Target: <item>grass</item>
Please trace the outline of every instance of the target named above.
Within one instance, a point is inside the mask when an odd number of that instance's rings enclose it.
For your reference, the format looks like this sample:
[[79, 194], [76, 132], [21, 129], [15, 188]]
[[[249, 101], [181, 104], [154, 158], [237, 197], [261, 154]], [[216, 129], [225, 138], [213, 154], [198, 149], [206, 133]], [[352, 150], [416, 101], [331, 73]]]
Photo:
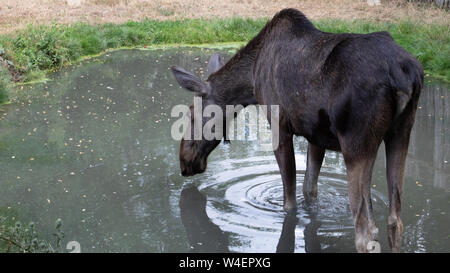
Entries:
[[[11, 213], [3, 208], [0, 208], [0, 253], [47, 253], [62, 252], [61, 240], [64, 238], [64, 233], [61, 229], [62, 223], [61, 219], [56, 219], [55, 226], [56, 231], [53, 235], [55, 238], [55, 244], [50, 243], [45, 240], [40, 238], [39, 236], [34, 222], [30, 222], [28, 225], [24, 225], [19, 221], [17, 221], [13, 224], [15, 217], [8, 217]], [[1, 216], [6, 215], [8, 216]]]
[[319, 29], [330, 32], [345, 32], [366, 33], [378, 31], [388, 31], [399, 45], [416, 57], [422, 64], [427, 75], [450, 83], [450, 29], [448, 25], [426, 24], [421, 24], [410, 21], [403, 21], [396, 23], [375, 23], [359, 20], [348, 22], [337, 20], [319, 21], [315, 24]]
[[[25, 74], [24, 81], [32, 81], [46, 73], [77, 61], [83, 57], [98, 54], [108, 49], [127, 47], [142, 47], [167, 44], [196, 44], [234, 42], [246, 42], [256, 35], [268, 20], [266, 19], [252, 19], [230, 18], [228, 19], [189, 19], [174, 21], [145, 20], [140, 22], [131, 21], [123, 24], [115, 24], [91, 25], [84, 23], [78, 23], [71, 25], [64, 25], [36, 26], [30, 25], [25, 29], [9, 35], [0, 35], [0, 50], [5, 49], [4, 57], [13, 63], [17, 70]], [[421, 61], [426, 72], [432, 76], [450, 82], [450, 28], [446, 25], [416, 23], [411, 21], [403, 21], [394, 23], [380, 22], [371, 22], [360, 20], [347, 21], [343, 20], [319, 20], [314, 22], [319, 29], [329, 32], [346, 32], [365, 33], [384, 30], [388, 30], [397, 42]], [[0, 99], [5, 97], [5, 88], [8, 84], [8, 77], [0, 68]]]
[[8, 94], [10, 93], [11, 85], [9, 72], [0, 64], [0, 105], [5, 102], [6, 102], [8, 98]]

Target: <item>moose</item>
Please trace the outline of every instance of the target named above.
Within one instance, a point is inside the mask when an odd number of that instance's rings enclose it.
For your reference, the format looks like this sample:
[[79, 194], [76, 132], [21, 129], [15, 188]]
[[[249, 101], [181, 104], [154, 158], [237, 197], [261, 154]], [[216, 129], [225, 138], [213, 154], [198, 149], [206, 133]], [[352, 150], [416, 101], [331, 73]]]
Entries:
[[[219, 54], [213, 54], [208, 65], [208, 76], [206, 81], [177, 66], [171, 68], [177, 81], [183, 88], [193, 92], [200, 97], [203, 107], [214, 104], [223, 108], [227, 105], [279, 105], [279, 128], [278, 145], [274, 152], [281, 174], [284, 196], [284, 210], [296, 210], [296, 169], [293, 144], [293, 135], [302, 136], [308, 141], [307, 166], [303, 186], [303, 194], [309, 201], [317, 198], [317, 184], [325, 150], [340, 151], [343, 155], [347, 174], [349, 201], [355, 229], [355, 244], [357, 252], [371, 252], [370, 245], [379, 238], [372, 207], [370, 187], [372, 171], [379, 146], [384, 140], [386, 153], [386, 169], [389, 204], [389, 213], [387, 224], [389, 245], [393, 252], [398, 252], [401, 246], [403, 226], [400, 216], [403, 179], [410, 135], [423, 82], [423, 70], [420, 62], [398, 45], [386, 31], [366, 34], [343, 33], [337, 34], [320, 31], [300, 11], [293, 9], [283, 9], [275, 15], [251, 41], [241, 49], [225, 64]], [[181, 140], [179, 156], [182, 175], [189, 176], [204, 172], [207, 165], [207, 157], [220, 143], [221, 139], [205, 140], [183, 139]], [[205, 124], [207, 117], [195, 122], [191, 107], [191, 124], [198, 122]], [[270, 122], [271, 111], [267, 111], [267, 117]]]

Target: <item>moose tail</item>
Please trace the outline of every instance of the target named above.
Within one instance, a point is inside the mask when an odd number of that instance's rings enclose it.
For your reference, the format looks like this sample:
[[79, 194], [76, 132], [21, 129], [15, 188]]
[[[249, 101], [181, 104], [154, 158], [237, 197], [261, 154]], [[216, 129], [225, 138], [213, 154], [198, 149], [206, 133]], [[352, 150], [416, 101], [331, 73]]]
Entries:
[[390, 74], [391, 78], [391, 87], [394, 92], [395, 109], [395, 118], [399, 116], [405, 109], [410, 102], [414, 98], [418, 99], [421, 90], [423, 86], [423, 70], [421, 64], [417, 61], [412, 61], [401, 64], [401, 66], [396, 69], [392, 70]]

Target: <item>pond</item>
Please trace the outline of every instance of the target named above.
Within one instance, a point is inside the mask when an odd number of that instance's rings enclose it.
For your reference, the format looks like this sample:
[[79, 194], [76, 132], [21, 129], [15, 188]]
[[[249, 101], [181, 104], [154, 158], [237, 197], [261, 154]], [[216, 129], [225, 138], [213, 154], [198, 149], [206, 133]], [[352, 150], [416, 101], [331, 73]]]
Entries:
[[[153, 50], [123, 50], [110, 53], [53, 74], [52, 81], [21, 87], [13, 103], [2, 107], [0, 114], [0, 213], [22, 221], [35, 221], [42, 236], [51, 239], [55, 220], [61, 217], [66, 241], [78, 241], [83, 252], [354, 252], [354, 232], [348, 202], [344, 161], [341, 153], [327, 152], [319, 180], [319, 200], [316, 206], [305, 206], [301, 192], [305, 166], [307, 142], [301, 137], [296, 138], [297, 183], [299, 208], [296, 215], [287, 215], [282, 209], [282, 182], [273, 152], [259, 150], [256, 141], [233, 141], [228, 145], [222, 143], [209, 157], [208, 169], [202, 174], [187, 178], [180, 176], [178, 156], [179, 143], [171, 138], [170, 129], [176, 118], [169, 116], [173, 105], [192, 103], [192, 94], [179, 88], [169, 69], [170, 65], [179, 65], [205, 77], [207, 59], [217, 50], [197, 48], [170, 48]], [[428, 82], [422, 93], [411, 138], [405, 177], [402, 217], [405, 228], [402, 252], [449, 252], [450, 246], [450, 85]], [[386, 228], [388, 209], [384, 147], [379, 152], [373, 174], [372, 191], [374, 211], [379, 229], [382, 251], [388, 251]], [[231, 50], [221, 49], [230, 58]]]

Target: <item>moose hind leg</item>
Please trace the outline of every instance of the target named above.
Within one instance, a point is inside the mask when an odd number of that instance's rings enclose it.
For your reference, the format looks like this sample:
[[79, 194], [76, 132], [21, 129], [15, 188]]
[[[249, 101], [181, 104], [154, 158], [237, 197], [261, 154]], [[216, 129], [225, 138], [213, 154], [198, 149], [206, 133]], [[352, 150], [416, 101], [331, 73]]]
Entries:
[[307, 165], [303, 187], [303, 192], [305, 200], [310, 201], [314, 200], [317, 196], [318, 189], [317, 184], [319, 175], [325, 152], [326, 150], [311, 143], [308, 143], [307, 161]]
[[287, 211], [296, 209], [296, 173], [295, 156], [293, 146], [293, 135], [286, 132], [280, 130], [279, 135], [279, 141], [278, 148], [274, 152], [280, 171], [282, 178], [283, 183], [284, 201], [284, 209]]
[[354, 161], [346, 162], [347, 168], [348, 188], [349, 192], [350, 206], [351, 209], [355, 227], [355, 244], [358, 252], [367, 252], [372, 250], [373, 243], [378, 240], [378, 229], [376, 226], [373, 213], [370, 188], [372, 171], [376, 155], [372, 155], [369, 157]]
[[[348, 136], [344, 137], [340, 136], [339, 140], [341, 147], [347, 170], [348, 189], [349, 195], [350, 207], [354, 221], [355, 231], [355, 244], [358, 252], [374, 252], [379, 251], [378, 236], [378, 229], [376, 226], [372, 208], [371, 195], [371, 184], [372, 172], [381, 139], [372, 139], [372, 141], [364, 141], [364, 138], [360, 139]], [[355, 143], [361, 143], [359, 146]]]
[[403, 224], [400, 217], [401, 209], [401, 198], [402, 192], [404, 171], [409, 141], [410, 128], [407, 128], [406, 130], [388, 134], [385, 139], [386, 153], [386, 162], [387, 178], [389, 201], [389, 213], [387, 227], [389, 244], [393, 252], [399, 252], [402, 242]]

